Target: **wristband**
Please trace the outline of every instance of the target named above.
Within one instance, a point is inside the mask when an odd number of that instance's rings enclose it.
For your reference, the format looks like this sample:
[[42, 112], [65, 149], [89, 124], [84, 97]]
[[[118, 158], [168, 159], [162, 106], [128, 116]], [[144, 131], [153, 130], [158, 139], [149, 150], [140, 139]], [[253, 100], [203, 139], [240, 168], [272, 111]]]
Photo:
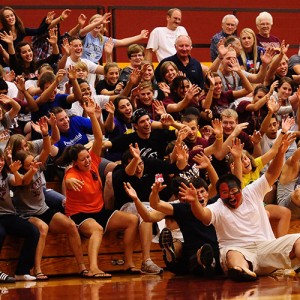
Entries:
[[222, 138], [222, 136], [218, 137], [216, 135], [216, 138], [215, 136], [216, 140], [221, 140]]
[[43, 138], [45, 138], [49, 136], [49, 134], [45, 134], [47, 135], [42, 135]]
[[64, 19], [61, 15], [60, 17], [60, 20], [63, 21], [64, 21]]
[[281, 134], [283, 134], [283, 135], [287, 133], [282, 131], [281, 130]]

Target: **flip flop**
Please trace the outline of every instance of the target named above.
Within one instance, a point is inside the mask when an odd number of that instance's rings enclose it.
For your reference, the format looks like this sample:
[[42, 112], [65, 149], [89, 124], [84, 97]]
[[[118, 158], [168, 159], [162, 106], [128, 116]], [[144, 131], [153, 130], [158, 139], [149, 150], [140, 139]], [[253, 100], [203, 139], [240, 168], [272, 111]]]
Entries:
[[36, 274], [35, 273], [36, 281], [45, 281], [49, 279], [48, 276], [41, 272], [40, 272]]
[[13, 283], [17, 280], [15, 278], [10, 276], [3, 272], [0, 272], [0, 282], [3, 283]]
[[[242, 282], [256, 281], [259, 278], [256, 276], [254, 276], [246, 272], [243, 268], [239, 267], [233, 267], [228, 270], [228, 274], [229, 278], [233, 280], [233, 281]], [[239, 268], [241, 269], [236, 269]]]
[[104, 273], [98, 273], [94, 274], [91, 276], [86, 276], [86, 278], [101, 279], [108, 279], [112, 277], [112, 275], [108, 273], [102, 272]]
[[79, 274], [79, 276], [82, 278], [87, 278], [91, 277], [87, 275], [89, 271], [86, 269], [82, 270]]

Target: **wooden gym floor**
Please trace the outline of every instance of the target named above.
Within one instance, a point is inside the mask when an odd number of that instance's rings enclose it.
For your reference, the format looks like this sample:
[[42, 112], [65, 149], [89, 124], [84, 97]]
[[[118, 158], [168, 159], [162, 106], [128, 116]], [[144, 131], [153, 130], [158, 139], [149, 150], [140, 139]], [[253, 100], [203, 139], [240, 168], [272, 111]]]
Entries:
[[162, 299], [179, 300], [183, 299], [187, 300], [192, 299], [202, 300], [227, 299], [270, 299], [274, 300], [285, 299], [300, 299], [300, 277], [290, 277], [284, 276], [270, 277], [261, 277], [258, 281], [249, 283], [237, 283], [224, 278], [206, 279], [189, 276], [176, 276], [166, 270], [163, 275], [145, 275], [141, 276], [113, 274], [112, 279], [99, 279], [95, 280], [72, 277], [51, 278], [47, 281], [41, 282], [18, 282], [15, 284], [0, 284], [0, 300], [54, 300], [58, 299], [69, 300], [96, 300], [103, 299], [107, 300], [114, 299], [142, 300]]

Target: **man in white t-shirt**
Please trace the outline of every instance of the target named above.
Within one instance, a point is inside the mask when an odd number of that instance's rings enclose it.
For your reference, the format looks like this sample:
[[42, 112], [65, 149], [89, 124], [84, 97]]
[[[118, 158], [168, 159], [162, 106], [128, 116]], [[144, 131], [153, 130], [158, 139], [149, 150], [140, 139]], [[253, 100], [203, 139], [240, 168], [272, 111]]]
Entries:
[[206, 225], [214, 225], [216, 231], [220, 249], [220, 260], [223, 270], [228, 273], [229, 277], [233, 280], [238, 281], [253, 281], [257, 279], [257, 275], [266, 275], [278, 269], [289, 269], [298, 265], [300, 261], [300, 234], [289, 234], [276, 239], [272, 231], [263, 203], [264, 196], [270, 189], [280, 174], [283, 165], [285, 152], [291, 142], [295, 138], [290, 135], [285, 135], [279, 150], [267, 171], [263, 176], [247, 186], [242, 191], [241, 183], [237, 177], [232, 174], [227, 174], [221, 177], [216, 184], [216, 188], [220, 198], [213, 204], [203, 207], [197, 200], [197, 194], [195, 189], [191, 184], [189, 187], [184, 185], [179, 189], [182, 200], [191, 202], [192, 211], [196, 217]]
[[146, 60], [152, 61], [152, 55], [155, 51], [157, 58], [158, 62], [165, 58], [175, 54], [176, 52], [175, 45], [175, 41], [178, 36], [183, 35], [188, 35], [187, 31], [183, 26], [179, 26], [181, 22], [182, 15], [181, 11], [177, 8], [173, 8], [168, 10], [167, 17], [167, 27], [158, 27], [154, 28], [149, 37], [148, 43], [146, 48], [145, 57]]

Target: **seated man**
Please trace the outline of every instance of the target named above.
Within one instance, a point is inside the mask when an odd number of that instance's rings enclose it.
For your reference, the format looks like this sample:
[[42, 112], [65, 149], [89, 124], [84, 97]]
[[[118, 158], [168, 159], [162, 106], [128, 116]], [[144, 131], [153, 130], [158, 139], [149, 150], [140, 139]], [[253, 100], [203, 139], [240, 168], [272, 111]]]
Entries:
[[[221, 270], [218, 257], [219, 253], [217, 239], [213, 225], [206, 227], [203, 223], [196, 219], [192, 213], [190, 204], [183, 202], [178, 192], [181, 183], [189, 183], [183, 178], [177, 177], [172, 180], [173, 191], [180, 201], [179, 203], [170, 203], [160, 200], [159, 192], [165, 187], [159, 182], [153, 183], [150, 199], [151, 206], [157, 210], [148, 211], [139, 198], [136, 192], [128, 182], [124, 184], [126, 190], [135, 203], [136, 207], [138, 211], [145, 221], [157, 222], [167, 217], [169, 219], [170, 217], [176, 221], [183, 235], [184, 243], [177, 241], [173, 243], [172, 233], [168, 228], [164, 228], [161, 233], [159, 241], [164, 253], [163, 257], [167, 267], [172, 272], [178, 274], [192, 273], [198, 275], [213, 275], [215, 270], [217, 274], [221, 274]], [[205, 207], [211, 197], [215, 196], [216, 192], [214, 187], [218, 178], [209, 160], [206, 156], [202, 156], [202, 162], [206, 169], [212, 184], [208, 186], [204, 180], [198, 177], [194, 178], [192, 181], [197, 190], [197, 197], [199, 202]]]
[[253, 281], [257, 279], [257, 275], [266, 275], [278, 269], [285, 269], [293, 267], [299, 263], [300, 255], [300, 234], [294, 234], [286, 235], [277, 239], [274, 236], [266, 213], [262, 204], [264, 196], [277, 179], [280, 174], [284, 159], [285, 152], [290, 144], [295, 138], [290, 135], [285, 135], [283, 139], [282, 144], [276, 156], [265, 174], [253, 183], [241, 190], [241, 183], [236, 176], [229, 174], [222, 176], [218, 181], [216, 187], [220, 197], [215, 203], [204, 207], [197, 200], [197, 191], [190, 183], [190, 186], [183, 185], [180, 189], [179, 193], [184, 201], [191, 202], [192, 211], [196, 217], [206, 225], [214, 225], [216, 230], [220, 248], [220, 259], [223, 270], [228, 273], [229, 277], [233, 280], [238, 281]]

